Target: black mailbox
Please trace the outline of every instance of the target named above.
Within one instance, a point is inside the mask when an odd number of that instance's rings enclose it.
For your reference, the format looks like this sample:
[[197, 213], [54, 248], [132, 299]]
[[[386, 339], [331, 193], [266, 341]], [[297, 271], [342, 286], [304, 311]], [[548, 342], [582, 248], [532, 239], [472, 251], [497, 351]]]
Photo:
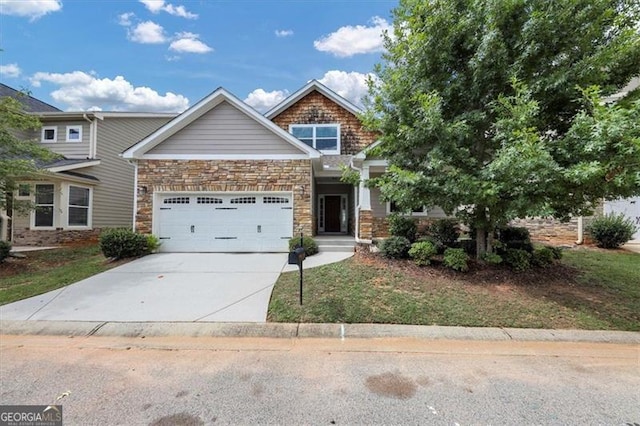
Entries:
[[288, 262], [288, 264], [296, 264], [301, 265], [304, 260], [306, 256], [305, 251], [303, 247], [296, 247], [294, 250], [289, 253]]

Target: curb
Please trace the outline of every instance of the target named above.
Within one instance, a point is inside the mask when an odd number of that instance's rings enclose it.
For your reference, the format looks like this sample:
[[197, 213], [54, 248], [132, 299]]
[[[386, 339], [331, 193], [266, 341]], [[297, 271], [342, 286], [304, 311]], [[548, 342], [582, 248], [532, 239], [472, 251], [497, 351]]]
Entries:
[[243, 337], [266, 338], [336, 338], [340, 339], [377, 338], [409, 338], [431, 340], [519, 341], [574, 342], [640, 344], [640, 332], [585, 330], [559, 330], [537, 329], [499, 328], [492, 327], [482, 328], [435, 326], [369, 324], [246, 323], [180, 322], [113, 322], [91, 321], [25, 321], [4, 320], [0, 322], [0, 334], [9, 335], [91, 336], [114, 337], [166, 337], [171, 336], [194, 337]]

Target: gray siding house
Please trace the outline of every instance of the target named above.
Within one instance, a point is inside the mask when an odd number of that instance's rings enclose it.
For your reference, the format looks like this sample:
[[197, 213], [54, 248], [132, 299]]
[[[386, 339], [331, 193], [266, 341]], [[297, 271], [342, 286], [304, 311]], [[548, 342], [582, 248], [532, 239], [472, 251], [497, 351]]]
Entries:
[[24, 216], [12, 211], [9, 234], [14, 246], [23, 245], [54, 245], [74, 241], [96, 238], [102, 228], [113, 227], [133, 227], [134, 186], [135, 167], [119, 155], [124, 149], [153, 132], [173, 118], [177, 114], [161, 113], [92, 112], [74, 112], [46, 111], [33, 113], [41, 120], [42, 129], [29, 136], [61, 156], [57, 161], [41, 165], [42, 173], [33, 180], [23, 182], [15, 198], [33, 201], [37, 208]]

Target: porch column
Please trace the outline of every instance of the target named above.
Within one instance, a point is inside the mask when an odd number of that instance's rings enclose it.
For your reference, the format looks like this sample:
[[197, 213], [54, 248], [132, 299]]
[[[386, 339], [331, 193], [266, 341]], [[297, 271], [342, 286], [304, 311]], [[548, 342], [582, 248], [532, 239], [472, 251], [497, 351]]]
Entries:
[[369, 175], [370, 169], [368, 165], [363, 165], [359, 186], [360, 200], [360, 206], [361, 210], [371, 210], [370, 189], [365, 186], [365, 182], [369, 179]]

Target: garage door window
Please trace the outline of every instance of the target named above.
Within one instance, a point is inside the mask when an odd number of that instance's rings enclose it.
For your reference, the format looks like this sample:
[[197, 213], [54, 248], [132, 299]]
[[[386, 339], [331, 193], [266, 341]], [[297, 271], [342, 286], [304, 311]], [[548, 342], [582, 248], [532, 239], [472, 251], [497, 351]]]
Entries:
[[266, 196], [268, 197], [263, 197], [263, 203], [266, 204], [287, 204], [289, 203], [289, 199], [284, 197], [276, 197]]
[[256, 202], [256, 197], [237, 197], [239, 198], [235, 198], [231, 199], [230, 203], [233, 204], [255, 204]]
[[220, 198], [212, 197], [197, 197], [197, 204], [222, 204], [223, 202], [224, 201]]
[[190, 198], [188, 197], [175, 197], [171, 198], [168, 198], [163, 200], [163, 204], [189, 204], [190, 202]]

